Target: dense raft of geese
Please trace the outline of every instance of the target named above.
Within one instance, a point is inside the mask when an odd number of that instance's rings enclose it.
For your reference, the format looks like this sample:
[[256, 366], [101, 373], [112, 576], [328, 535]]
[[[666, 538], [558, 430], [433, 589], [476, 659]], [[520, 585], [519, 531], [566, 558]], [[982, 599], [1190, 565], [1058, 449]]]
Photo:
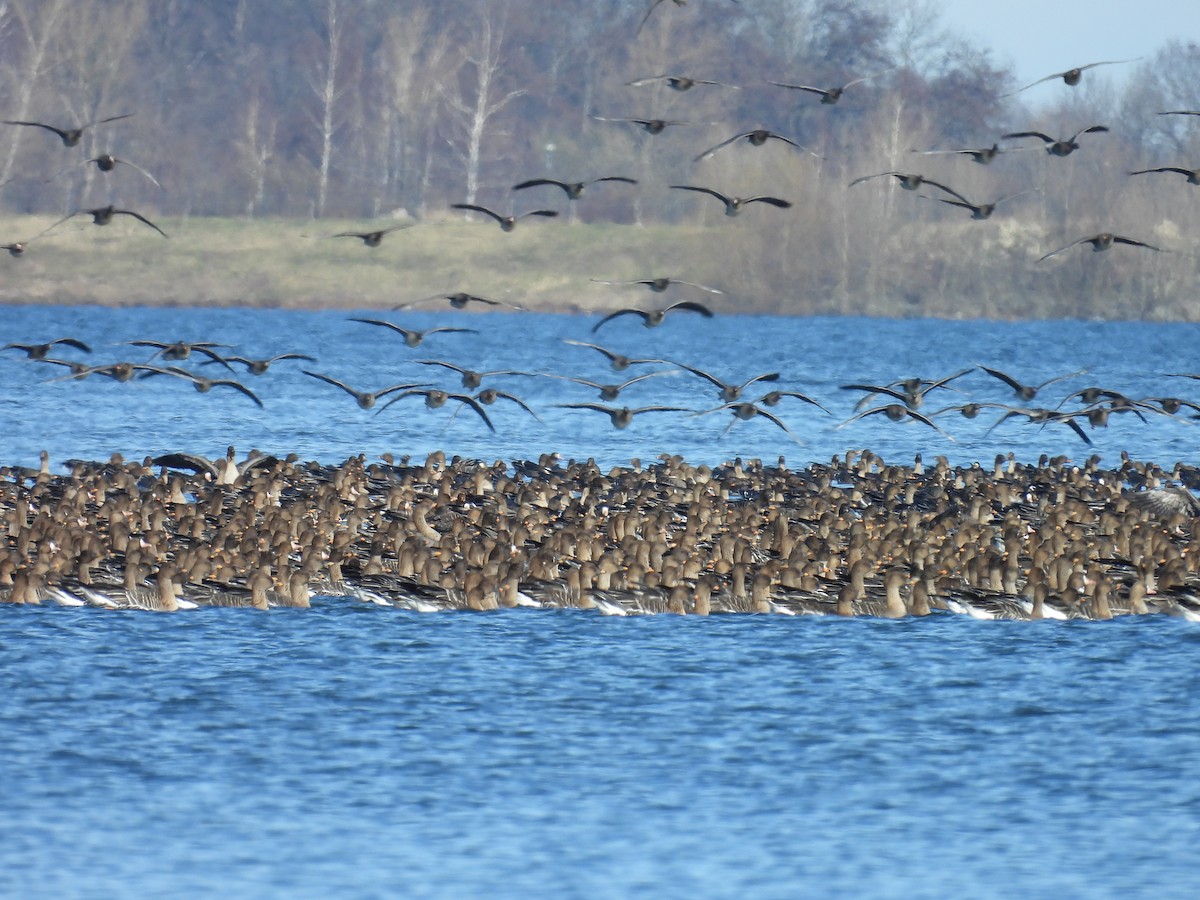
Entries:
[[866, 450], [797, 470], [738, 460], [712, 469], [671, 457], [602, 471], [593, 461], [481, 462], [433, 454], [423, 463], [356, 457], [334, 466], [254, 454], [240, 463], [232, 447], [221, 461], [171, 454], [138, 463], [67, 461], [68, 475], [52, 475], [46, 453], [41, 469], [0, 468], [0, 600], [7, 604], [48, 604], [106, 609], [172, 611], [205, 607], [306, 608], [316, 604], [362, 602], [381, 608], [418, 611], [571, 608], [611, 615], [739, 613], [900, 617], [959, 613], [982, 619], [1106, 619], [1126, 615], [1164, 614], [1200, 620], [1200, 504], [1188, 488], [1200, 485], [1200, 469], [1178, 464], [1172, 471], [1126, 458], [1118, 470], [1043, 458], [1035, 466], [998, 456], [993, 466], [952, 467], [941, 457], [932, 465], [890, 465]]

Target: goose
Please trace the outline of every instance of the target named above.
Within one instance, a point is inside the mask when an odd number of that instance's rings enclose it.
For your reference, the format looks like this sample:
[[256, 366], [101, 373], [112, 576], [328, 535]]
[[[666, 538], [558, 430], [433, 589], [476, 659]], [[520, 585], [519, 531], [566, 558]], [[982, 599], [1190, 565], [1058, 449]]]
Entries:
[[1174, 110], [1170, 111], [1165, 111], [1157, 113], [1159, 115], [1175, 115], [1196, 116], [1200, 116], [1200, 110]]
[[393, 385], [380, 391], [372, 392], [359, 391], [341, 381], [326, 375], [308, 370], [302, 370], [304, 374], [340, 388], [354, 397], [357, 404], [361, 409], [370, 409], [374, 407], [379, 399], [392, 393], [411, 389], [432, 386], [428, 383], [407, 383]]
[[603, 117], [592, 115], [593, 119], [604, 122], [618, 122], [636, 125], [649, 134], [658, 135], [668, 127], [675, 126], [696, 126], [705, 123], [697, 123], [656, 118], [646, 119], [637, 118]]
[[663, 74], [661, 75], [644, 77], [626, 83], [626, 86], [640, 86], [657, 82], [663, 82], [672, 90], [683, 92], [699, 85], [705, 85], [726, 87], [732, 89], [741, 89], [737, 86], [710, 80], [692, 78], [687, 76]]
[[412, 396], [423, 396], [427, 407], [432, 409], [443, 407], [448, 400], [456, 400], [462, 405], [471, 407], [479, 416], [491, 431], [495, 432], [494, 426], [477, 399], [469, 395], [449, 392], [436, 389], [410, 389], [402, 391], [382, 406], [377, 415], [381, 413], [393, 404], [404, 398]]
[[506, 301], [494, 300], [464, 292], [451, 292], [431, 295], [418, 300], [399, 304], [393, 307], [392, 310], [402, 310], [416, 305], [434, 300], [447, 300], [452, 308], [462, 309], [472, 302], [487, 306], [502, 306], [517, 310], [525, 310], [522, 306]]
[[836, 426], [835, 430], [840, 429], [864, 417], [877, 414], [883, 414], [890, 420], [896, 422], [908, 418], [929, 426], [953, 442], [956, 442], [954, 437], [942, 429], [929, 418], [903, 404], [889, 404], [884, 406], [866, 410], [856, 414]]
[[910, 151], [923, 155], [961, 155], [970, 157], [972, 161], [982, 165], [989, 165], [1000, 153], [1017, 152], [1026, 148], [1002, 148], [997, 142], [989, 147], [983, 148], [970, 148], [941, 150], [937, 149], [929, 150], [916, 150]]
[[481, 372], [477, 372], [446, 361], [436, 360], [416, 360], [415, 363], [430, 366], [439, 366], [460, 373], [462, 386], [468, 389], [473, 390], [480, 387], [482, 380], [487, 377], [509, 375], [517, 375], [533, 377], [535, 373], [516, 370], [497, 370]]
[[1108, 133], [1109, 127], [1101, 125], [1094, 125], [1081, 129], [1067, 139], [1056, 139], [1044, 133], [1036, 131], [1027, 131], [1004, 134], [1003, 139], [1014, 139], [1028, 137], [1035, 137], [1044, 141], [1047, 153], [1055, 156], [1064, 157], [1069, 155], [1080, 147], [1078, 139], [1081, 135], [1091, 133]]
[[505, 399], [515, 404], [531, 415], [538, 422], [542, 421], [534, 410], [518, 397], [510, 393], [493, 388], [489, 388], [478, 391], [473, 398], [484, 405], [493, 405], [497, 399]]
[[95, 164], [100, 171], [105, 173], [113, 171], [117, 165], [124, 165], [140, 173], [161, 190], [165, 190], [159, 181], [150, 173], [141, 167], [131, 162], [108, 153], [104, 153], [85, 161], [84, 164]]
[[729, 410], [734, 416], [721, 433], [724, 437], [738, 420], [745, 421], [761, 416], [774, 424], [782, 430], [798, 444], [804, 444], [777, 416], [770, 412], [761, 408], [754, 403], [745, 401], [726, 402], [720, 406], [692, 414], [696, 416], [706, 415], [723, 410]]
[[232, 445], [227, 448], [226, 455], [218, 460], [211, 460], [200, 455], [180, 452], [165, 454], [155, 457], [150, 461], [155, 465], [168, 468], [189, 470], [219, 485], [233, 485], [250, 472], [262, 467], [280, 463], [276, 457], [254, 450], [239, 464], [236, 459], [236, 449]]
[[334, 238], [343, 237], [351, 237], [360, 239], [365, 246], [373, 248], [380, 246], [385, 236], [396, 231], [413, 227], [413, 223], [404, 223], [382, 229], [362, 232], [354, 231], [341, 232], [330, 236]]
[[1044, 425], [1048, 423], [1062, 423], [1071, 428], [1087, 445], [1091, 446], [1093, 442], [1076, 420], [1076, 414], [1041, 408], [1009, 408], [984, 434], [985, 439], [997, 426], [1015, 416], [1025, 416], [1028, 423]]
[[724, 294], [722, 290], [693, 282], [667, 277], [657, 277], [628, 281], [614, 281], [595, 279], [589, 279], [594, 283], [617, 286], [628, 286], [641, 285], [656, 293], [664, 293], [671, 285], [683, 285], [696, 288], [714, 294]]
[[671, 363], [709, 382], [718, 389], [719, 398], [727, 403], [739, 400], [747, 387], [756, 383], [767, 381], [772, 382], [776, 381], [781, 377], [779, 372], [774, 372], [757, 375], [739, 384], [725, 382], [713, 375], [701, 369], [671, 360]]
[[[600, 399], [607, 401], [616, 400], [622, 390], [631, 385], [652, 377], [672, 374], [668, 371], [654, 371], [630, 378], [618, 384], [604, 384], [576, 377], [547, 373], [543, 373], [545, 377], [568, 381], [593, 388], [599, 392]], [[639, 362], [652, 362], [652, 360], [645, 360]]]
[[579, 199], [587, 188], [594, 184], [606, 182], [619, 182], [635, 185], [639, 182], [632, 178], [621, 176], [605, 176], [578, 182], [565, 182], [547, 178], [538, 178], [527, 180], [513, 186], [512, 191], [521, 190], [537, 186], [546, 185], [558, 187], [566, 194], [567, 199], [572, 201]]
[[263, 408], [263, 404], [259, 397], [250, 389], [236, 380], [230, 379], [210, 379], [189, 371], [180, 367], [157, 367], [145, 366], [143, 374], [138, 378], [145, 378], [160, 375], [168, 375], [177, 377], [190, 382], [198, 393], [207, 393], [215, 387], [228, 387], [242, 393], [255, 403], [258, 407]]
[[350, 317], [352, 321], [388, 328], [402, 335], [407, 346], [414, 347], [421, 345], [425, 338], [436, 333], [468, 333], [479, 334], [477, 330], [468, 328], [452, 327], [437, 327], [421, 331], [408, 329], [384, 320]]
[[1098, 66], [1127, 63], [1137, 61], [1134, 59], [1094, 62], [1048, 75], [1009, 93], [1000, 95], [1001, 98], [1012, 96], [1039, 84], [1056, 79], [1060, 79], [1069, 86], [1075, 86], [1079, 84], [1085, 71]]
[[92, 121], [74, 128], [61, 128], [44, 123], [29, 121], [3, 120], [4, 124], [35, 127], [41, 128], [52, 132], [59, 136], [65, 147], [73, 147], [78, 145], [86, 129], [99, 125], [131, 117], [134, 114], [123, 114], [98, 120]]
[[648, 328], [660, 326], [668, 313], [676, 310], [694, 312], [708, 318], [713, 317], [713, 312], [707, 307], [695, 301], [679, 301], [662, 309], [652, 310], [644, 310], [633, 308], [620, 309], [605, 316], [591, 328], [592, 333], [597, 332], [602, 325], [620, 316], [631, 314], [641, 316], [643, 326]]
[[451, 204], [451, 208], [479, 212], [489, 216], [498, 223], [502, 231], [509, 232], [513, 231], [520, 219], [533, 216], [546, 217], [554, 217], [558, 215], [557, 211], [540, 209], [527, 212], [517, 216], [511, 215], [503, 216], [485, 207], [474, 204], [462, 203]]
[[784, 88], [795, 91], [805, 91], [821, 97], [821, 102], [830, 106], [839, 101], [848, 88], [852, 88], [857, 84], [862, 84], [866, 79], [875, 77], [877, 73], [854, 79], [853, 82], [847, 82], [839, 88], [815, 88], [811, 85], [805, 84], [788, 84], [784, 82], [774, 82], [767, 78], [767, 84], [772, 84], [779, 88]]
[[300, 353], [289, 352], [265, 358], [254, 359], [235, 355], [228, 356], [203, 361], [200, 365], [209, 365], [220, 362], [227, 363], [237, 363], [245, 366], [247, 372], [252, 375], [259, 376], [265, 374], [273, 363], [283, 360], [295, 359], [313, 363], [317, 362], [316, 358]]
[[980, 365], [981, 370], [1011, 387], [1018, 398], [1024, 401], [1029, 401], [1035, 398], [1039, 391], [1050, 385], [1065, 380], [1087, 374], [1087, 368], [1066, 374], [1053, 377], [1036, 385], [1022, 383], [1012, 376], [1005, 373], [1000, 370]]
[[7, 251], [9, 255], [15, 258], [20, 258], [26, 251], [31, 243], [48, 233], [58, 223], [56, 222], [32, 237], [21, 241], [16, 241], [0, 245], [0, 249]]
[[999, 205], [1024, 194], [1037, 192], [1037, 189], [1029, 189], [1005, 195], [989, 203], [976, 205], [964, 200], [956, 200], [952, 199], [927, 197], [920, 195], [923, 199], [935, 200], [953, 206], [970, 210], [972, 220], [987, 220]]
[[1200, 516], [1200, 500], [1186, 488], [1175, 486], [1166, 486], [1133, 493], [1128, 495], [1131, 504], [1149, 512], [1155, 517], [1165, 519], [1177, 515], [1192, 517]]
[[194, 351], [208, 357], [209, 361], [222, 364], [232, 372], [232, 368], [221, 355], [215, 352], [214, 348], [228, 349], [229, 345], [207, 341], [197, 342], [178, 341], [170, 342], [164, 342], [147, 339], [141, 339], [124, 342], [132, 346], [156, 348], [156, 352], [150, 356], [151, 360], [160, 357], [165, 360], [172, 361], [182, 361], [188, 359]]
[[755, 129], [739, 133], [712, 147], [695, 157], [694, 161], [698, 162], [709, 158], [725, 148], [743, 139], [753, 146], [761, 146], [771, 139], [777, 140], [810, 153], [808, 149], [787, 137], [766, 129]]
[[1081, 238], [1046, 254], [1039, 258], [1037, 262], [1043, 261], [1081, 244], [1091, 244], [1093, 252], [1100, 252], [1108, 250], [1115, 244], [1124, 244], [1148, 249], [1157, 252], [1166, 252], [1161, 248], [1157, 247], [1139, 240], [1107, 232], [1103, 232], [1098, 234]]
[[665, 364], [667, 360], [647, 358], [632, 358], [595, 344], [563, 337], [562, 342], [575, 346], [579, 346], [596, 350], [606, 357], [614, 371], [623, 371], [632, 365], [649, 364], [653, 363]]
[[859, 177], [850, 182], [848, 186], [854, 186], [872, 179], [882, 177], [895, 177], [904, 190], [914, 191], [925, 184], [939, 189], [964, 202], [968, 202], [965, 197], [956, 191], [919, 173], [904, 173], [897, 171], [889, 171]]
[[111, 223], [116, 215], [127, 215], [141, 222], [156, 231], [165, 238], [169, 237], [164, 231], [144, 216], [132, 210], [119, 209], [110, 203], [108, 206], [89, 209], [82, 209], [67, 215], [56, 222], [50, 227], [52, 228], [78, 215], [91, 215], [93, 224], [100, 226], [105, 226]]
[[780, 403], [783, 398], [788, 397], [795, 398], [809, 404], [817, 407], [827, 414], [832, 415], [829, 410], [817, 401], [806, 395], [800, 392], [794, 391], [777, 391], [768, 392], [754, 402], [773, 407]]
[[1172, 166], [1165, 166], [1133, 171], [1128, 174], [1133, 175], [1152, 173], [1177, 173], [1184, 176], [1189, 184], [1194, 185], [1200, 185], [1200, 169], [1190, 169], [1182, 167]]
[[935, 389], [946, 386], [950, 382], [969, 373], [973, 370], [968, 368], [936, 380], [929, 380], [915, 377], [901, 380], [888, 385], [875, 385], [854, 383], [839, 386], [844, 390], [860, 390], [868, 393], [858, 403], [859, 408], [876, 395], [882, 393], [903, 401], [911, 409], [919, 408], [923, 403], [925, 395]]
[[584, 409], [597, 411], [608, 415], [613, 426], [619, 429], [624, 429], [629, 426], [635, 416], [650, 412], [692, 412], [684, 408], [658, 405], [635, 408], [625, 407], [617, 408], [595, 403], [571, 403], [569, 404], [557, 404], [557, 408]]
[[92, 353], [91, 348], [81, 340], [70, 337], [64, 337], [55, 339], [45, 343], [36, 344], [8, 343], [1, 350], [16, 349], [25, 352], [27, 358], [35, 360], [44, 360], [53, 347], [60, 345], [69, 346], [87, 353]]
[[785, 200], [769, 196], [756, 196], [747, 198], [729, 197], [719, 192], [709, 188], [685, 185], [670, 185], [670, 188], [707, 194], [721, 201], [725, 207], [725, 215], [730, 217], [738, 215], [745, 205], [758, 202], [765, 203], [778, 208], [787, 209], [791, 208], [793, 204]]

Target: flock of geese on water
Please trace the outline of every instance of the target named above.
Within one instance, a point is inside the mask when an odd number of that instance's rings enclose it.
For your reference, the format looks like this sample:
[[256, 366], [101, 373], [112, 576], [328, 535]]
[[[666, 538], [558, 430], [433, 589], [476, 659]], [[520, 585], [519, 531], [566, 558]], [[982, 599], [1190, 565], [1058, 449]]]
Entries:
[[[614, 428], [627, 429], [639, 415], [658, 414], [697, 417], [723, 412], [730, 416], [721, 437], [739, 422], [762, 419], [802, 446], [803, 440], [778, 412], [789, 405], [831, 417], [832, 402], [786, 386], [786, 374], [775, 370], [746, 377], [719, 375], [682, 361], [651, 357], [632, 357], [597, 343], [563, 337], [564, 344], [601, 355], [618, 379], [607, 382], [574, 374], [506, 368], [481, 371], [448, 359], [422, 358], [408, 360], [412, 379], [369, 390], [313, 368], [301, 368], [304, 375], [348, 396], [359, 408], [380, 414], [401, 401], [420, 400], [427, 409], [470, 409], [484, 428], [497, 431], [487, 410], [501, 400], [541, 423], [539, 412], [509, 385], [514, 378], [561, 381], [564, 391], [590, 391], [596, 400], [575, 400], [554, 388], [554, 408], [606, 415]], [[957, 439], [941, 425], [949, 418], [995, 416], [982, 438], [1009, 421], [1068, 428], [1087, 445], [1093, 445], [1089, 430], [1107, 426], [1114, 414], [1135, 418], [1147, 426], [1152, 419], [1166, 419], [1188, 425], [1200, 417], [1199, 402], [1171, 395], [1133, 396], [1095, 384], [1076, 388], [1048, 405], [1034, 405], [1052, 385], [1086, 376], [1084, 369], [1030, 384], [996, 367], [977, 365], [937, 378], [907, 377], [884, 383], [852, 382], [839, 388], [856, 396], [852, 414], [832, 427], [836, 430], [863, 421], [915, 423], [952, 442]], [[235, 377], [238, 369], [254, 378], [268, 375], [276, 363], [316, 364], [316, 357], [291, 351], [255, 359], [235, 353], [229, 345], [208, 341], [134, 339], [125, 343], [153, 351], [147, 361], [85, 362], [77, 355], [91, 353], [90, 345], [76, 337], [61, 337], [43, 342], [8, 342], [0, 352], [21, 353], [29, 364], [65, 368], [68, 372], [48, 379], [52, 382], [77, 382], [94, 375], [118, 382], [185, 382], [202, 394], [218, 388], [237, 392], [262, 409], [260, 394]], [[657, 391], [654, 399], [631, 406], [628, 396], [682, 378], [695, 378], [711, 391], [716, 405], [695, 409]], [[478, 333], [477, 329], [446, 325], [416, 331], [384, 319], [352, 317], [348, 320], [397, 334], [407, 349], [423, 348], [427, 339], [439, 334]], [[971, 374], [1003, 391], [985, 399], [961, 389]], [[675, 307], [712, 316], [708, 307], [684, 300]], [[615, 318], [634, 310], [621, 310], [600, 318], [593, 331]], [[450, 302], [498, 302], [456, 294]], [[1198, 373], [1170, 373], [1168, 377], [1198, 381]], [[381, 346], [376, 357], [394, 359], [391, 351]], [[427, 380], [439, 375], [457, 382]], [[643, 324], [653, 326], [657, 320], [648, 317]], [[694, 400], [694, 389], [683, 402]]]
[[67, 476], [36, 469], [0, 468], [0, 602], [123, 610], [176, 611], [211, 607], [296, 608], [352, 602], [418, 612], [523, 608], [590, 610], [605, 615], [742, 613], [897, 618], [961, 614], [980, 619], [1098, 619], [1157, 614], [1200, 620], [1200, 501], [1170, 481], [1200, 485], [1200, 470], [1180, 464], [1170, 471], [1125, 458], [1119, 469], [1102, 469], [1096, 456], [1077, 466], [1060, 457], [1025, 466], [1000, 455], [992, 466], [953, 467], [940, 456], [933, 465], [890, 466], [869, 452], [855, 452], [798, 470], [738, 460], [718, 467], [690, 466], [676, 456], [603, 471], [592, 461], [566, 463], [549, 453], [537, 461], [489, 464], [432, 453], [423, 464], [388, 457], [369, 465], [361, 455], [334, 466], [253, 454], [242, 462], [232, 446], [221, 461], [171, 454], [139, 462], [69, 460]]
[[[866, 450], [799, 470], [738, 461], [718, 467], [690, 466], [676, 456], [601, 472], [593, 461], [563, 463], [554, 454], [508, 466], [431, 454], [423, 464], [358, 456], [334, 467], [254, 453], [240, 463], [232, 446], [221, 461], [176, 452], [138, 462], [68, 460], [69, 475], [52, 475], [46, 452], [40, 469], [0, 468], [0, 602], [164, 611], [209, 607], [306, 608], [314, 602], [360, 602], [412, 611], [573, 608], [609, 615], [745, 613], [899, 618], [962, 614], [981, 619], [1101, 619], [1155, 613], [1200, 620], [1200, 503], [1187, 488], [1200, 486], [1200, 470], [1178, 464], [1171, 472], [1126, 458], [1118, 470], [1101, 470], [1097, 456], [1078, 467], [1060, 457], [1025, 466], [1001, 455], [992, 467], [935, 465], [890, 466]], [[746, 391], [781, 381], [777, 371], [730, 383], [694, 365], [657, 358], [630, 358], [596, 343], [568, 338], [566, 343], [603, 354], [613, 370], [664, 365], [613, 385], [547, 372], [476, 371], [446, 360], [420, 359], [413, 364], [457, 375], [462, 391], [418, 379], [366, 391], [310, 367], [305, 374], [368, 409], [418, 397], [433, 409], [452, 401], [494, 428], [485, 408], [501, 398], [537, 415], [517, 394], [482, 385], [490, 377], [541, 377], [581, 384], [605, 401], [556, 404], [606, 415], [620, 429], [643, 413], [732, 414], [731, 423], [761, 417], [799, 441], [772, 409], [787, 398], [830, 415], [827, 406], [798, 390], [771, 390], [750, 401]], [[1095, 385], [1073, 391], [1054, 408], [1029, 406], [1043, 389], [1078, 372], [1035, 385], [982, 365], [941, 377], [842, 385], [862, 396], [856, 409], [838, 428], [865, 419], [914, 422], [953, 439], [937, 422], [943, 416], [997, 412], [996, 426], [1011, 419], [1069, 427], [1083, 440], [1112, 415], [1194, 417], [1200, 404], [1173, 397], [1131, 397]], [[261, 407], [260, 396], [237, 378], [200, 373], [222, 370], [263, 377], [276, 362], [317, 363], [304, 353], [248, 358], [214, 342], [136, 340], [128, 343], [154, 351], [149, 361], [90, 364], [66, 357], [91, 348], [75, 337], [7, 345], [37, 364], [65, 367], [67, 382], [97, 375], [121, 382], [181, 379], [201, 392], [228, 388]], [[669, 404], [613, 406], [624, 390], [671, 373], [687, 373], [710, 383], [721, 404], [703, 411]], [[884, 178], [985, 219], [1008, 197], [982, 205], [919, 173], [886, 171], [855, 178], [851, 185]], [[1021, 405], [975, 399], [928, 410], [928, 396], [956, 391], [971, 371], [1004, 383]], [[713, 317], [712, 308], [693, 299], [661, 307], [617, 309], [593, 324], [593, 333], [619, 317], [634, 316], [650, 328], [681, 312]], [[85, 215], [101, 227], [124, 215], [168, 237], [143, 214], [112, 205], [76, 210], [31, 239], [2, 245], [13, 257], [69, 219]], [[737, 197], [703, 185], [677, 184], [670, 188], [717, 201], [731, 217], [754, 205], [788, 209], [790, 201], [769, 195]], [[1051, 156], [1065, 157], [1107, 127], [1093, 124], [1061, 139], [1034, 130], [1007, 133], [1003, 141], [1038, 140]], [[515, 192], [552, 186], [572, 202], [597, 183], [637, 183], [622, 175], [570, 182], [540, 177], [515, 184]], [[734, 145], [801, 144], [767, 128], [734, 134], [697, 155], [697, 164]], [[1119, 244], [1160, 251], [1141, 239], [1103, 231], [1045, 253], [1042, 261], [1086, 243], [1098, 252]], [[397, 333], [411, 349], [438, 333], [474, 330], [448, 326], [417, 331], [384, 319], [353, 320]], [[473, 202], [453, 207], [487, 216], [506, 232], [528, 217], [554, 218], [554, 209], [505, 214]], [[87, 128], [129, 118], [125, 114], [71, 128], [11, 119], [4, 124], [48, 130], [74, 148]], [[837, 87], [771, 82], [835, 105], [860, 78]], [[672, 277], [615, 283], [663, 293], [676, 286], [718, 294], [719, 290]], [[664, 83], [676, 92], [718, 83], [679, 75], [656, 75], [630, 84]], [[594, 118], [635, 125], [651, 135], [688, 123], [661, 118]], [[997, 141], [987, 148], [925, 151], [954, 154], [985, 165], [1007, 149]], [[404, 225], [337, 233], [373, 248]], [[105, 153], [86, 161], [106, 173], [124, 164], [158, 184], [148, 171]], [[501, 303], [465, 293], [446, 293], [451, 308]], [[1077, 85], [1084, 71], [1114, 59], [1046, 76]], [[1132, 173], [1174, 172], [1200, 183], [1191, 169], [1165, 167]], [[663, 6], [654, 0], [637, 30]]]

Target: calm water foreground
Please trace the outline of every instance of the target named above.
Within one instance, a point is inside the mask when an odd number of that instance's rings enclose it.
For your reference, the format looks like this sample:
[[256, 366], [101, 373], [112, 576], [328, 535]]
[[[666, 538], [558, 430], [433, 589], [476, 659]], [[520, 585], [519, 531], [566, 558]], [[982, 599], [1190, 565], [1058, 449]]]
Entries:
[[1199, 874], [1200, 790], [1192, 773], [1197, 748], [1200, 629], [1169, 619], [1100, 623], [979, 623], [955, 617], [895, 622], [758, 617], [613, 619], [589, 613], [524, 611], [430, 615], [382, 611], [333, 600], [303, 613], [214, 610], [180, 617], [51, 609], [7, 609], [0, 618], [7, 695], [2, 714], [8, 761], [0, 890], [7, 896], [643, 896], [1192, 896]]
[[[1189, 770], [1200, 746], [1195, 625], [1164, 618], [1103, 623], [1002, 623], [951, 617], [895, 622], [744, 617], [615, 619], [570, 610], [416, 615], [327, 599], [310, 612], [211, 610], [176, 616], [48, 608], [0, 609], [0, 671], [8, 688], [0, 710], [9, 758], [0, 849], [0, 893], [12, 896], [640, 896], [1194, 896], [1200, 793]], [[465, 323], [480, 335], [437, 335], [415, 350], [384, 330], [347, 321], [347, 313], [26, 307], [6, 310], [4, 343], [73, 335], [93, 344], [93, 362], [147, 358], [123, 340], [220, 340], [249, 355], [307, 352], [317, 363], [278, 362], [262, 379], [238, 374], [264, 400], [262, 411], [234, 391], [197, 394], [178, 379], [49, 381], [59, 370], [2, 354], [0, 462], [33, 465], [42, 447], [61, 460], [190, 450], [217, 456], [228, 443], [330, 462], [361, 452], [522, 459], [550, 450], [616, 465], [670, 451], [697, 463], [785, 454], [795, 466], [864, 446], [897, 463], [943, 454], [959, 465], [1011, 451], [1024, 461], [1045, 454], [1194, 462], [1196, 426], [1178, 419], [1117, 417], [1086, 446], [1070, 431], [1008, 422], [985, 435], [996, 416], [943, 421], [958, 441], [877, 415], [839, 429], [859, 396], [839, 384], [943, 376], [982, 362], [1034, 382], [1086, 368], [1089, 373], [1046, 390], [1046, 406], [1092, 384], [1139, 396], [1195, 397], [1189, 381], [1168, 374], [1194, 371], [1195, 326], [1068, 323], [1020, 324], [742, 318], [669, 320], [660, 330], [616, 322], [591, 336], [591, 319], [537, 315], [387, 314], [415, 327]], [[779, 369], [779, 388], [808, 392], [833, 414], [802, 405], [777, 409], [803, 446], [766, 421], [739, 422], [724, 435], [725, 415], [640, 417], [622, 432], [597, 413], [553, 406], [596, 399], [580, 385], [514, 375], [496, 384], [523, 397], [541, 418], [498, 407], [493, 435], [475, 418], [404, 401], [378, 415], [299, 372], [305, 365], [369, 390], [407, 379], [458, 384], [414, 360], [435, 357], [478, 369], [519, 368], [619, 381], [597, 353], [561, 342], [563, 336], [699, 366], [732, 380]], [[628, 402], [705, 409], [717, 404], [706, 382], [674, 373], [628, 388]], [[976, 370], [944, 402], [1012, 402], [1011, 391]]]

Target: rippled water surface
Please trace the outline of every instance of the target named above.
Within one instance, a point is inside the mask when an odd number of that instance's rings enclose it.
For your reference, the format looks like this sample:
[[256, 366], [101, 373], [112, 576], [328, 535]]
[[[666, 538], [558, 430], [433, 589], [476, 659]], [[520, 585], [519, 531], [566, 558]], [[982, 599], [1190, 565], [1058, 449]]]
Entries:
[[[296, 896], [792, 897], [797, 896], [1194, 896], [1200, 789], [1191, 773], [1200, 745], [1198, 627], [1164, 617], [1108, 622], [983, 623], [957, 616], [895, 622], [751, 616], [617, 619], [576, 611], [415, 614], [322, 598], [308, 611], [207, 609], [177, 616], [50, 608], [0, 608], [0, 728], [6, 752], [0, 843], [0, 895], [57, 897]], [[0, 353], [1, 462], [33, 464], [44, 447], [54, 460], [252, 447], [334, 462], [360, 452], [423, 455], [433, 449], [488, 459], [528, 458], [549, 450], [614, 464], [667, 452], [710, 463], [740, 454], [799, 465], [864, 446], [897, 463], [943, 454], [963, 464], [1011, 451], [1028, 460], [1042, 453], [1194, 462], [1194, 424], [1159, 416], [1115, 418], [1088, 449], [1070, 430], [1006, 423], [984, 438], [995, 417], [939, 419], [956, 443], [919, 424], [892, 424], [879, 415], [844, 427], [857, 395], [838, 384], [946, 375], [981, 362], [1034, 382], [1087, 367], [1090, 373], [1046, 390], [1046, 406], [1092, 384], [1138, 396], [1196, 397], [1190, 380], [1166, 377], [1196, 367], [1194, 326], [679, 317], [652, 331], [620, 320], [589, 336], [591, 320], [550, 315], [392, 314], [404, 325], [466, 324], [480, 335], [436, 335], [414, 351], [392, 334], [329, 312], [8, 308], [3, 341], [42, 341], [70, 333], [93, 344], [95, 362], [145, 359], [149, 352], [117, 343], [139, 338], [223, 341], [252, 356], [297, 350], [318, 363], [278, 362], [265, 377], [239, 376], [263, 398], [263, 411], [235, 392], [199, 394], [177, 380], [46, 382], [58, 370]], [[542, 418], [496, 406], [494, 436], [475, 417], [404, 400], [378, 415], [299, 372], [302, 364], [371, 390], [402, 380], [456, 381], [413, 361], [435, 357], [479, 369], [520, 368], [617, 381], [596, 352], [564, 344], [558, 338], [592, 339], [626, 353], [677, 359], [734, 380], [778, 369], [781, 388], [806, 391], [834, 414], [800, 404], [775, 408], [804, 447], [766, 421], [739, 422], [722, 437], [727, 415], [658, 414], [616, 432], [601, 414], [552, 406], [595, 399], [582, 386], [510, 375], [496, 384], [524, 398]], [[630, 405], [715, 406], [712, 388], [693, 376], [668, 375], [626, 389]], [[1013, 398], [999, 382], [974, 371], [929, 406]]]

